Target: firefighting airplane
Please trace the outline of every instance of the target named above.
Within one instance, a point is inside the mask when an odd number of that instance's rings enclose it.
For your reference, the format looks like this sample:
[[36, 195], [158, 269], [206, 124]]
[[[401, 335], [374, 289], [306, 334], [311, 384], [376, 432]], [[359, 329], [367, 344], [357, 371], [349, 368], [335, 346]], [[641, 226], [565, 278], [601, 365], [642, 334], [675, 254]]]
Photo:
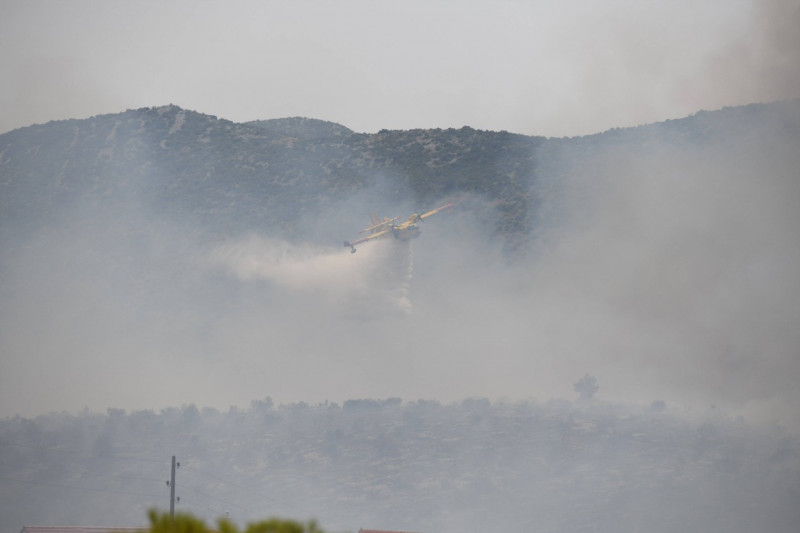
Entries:
[[351, 254], [356, 252], [355, 245], [381, 238], [390, 237], [401, 240], [406, 241], [417, 237], [421, 234], [421, 230], [416, 223], [444, 210], [454, 207], [455, 203], [449, 203], [420, 215], [415, 213], [411, 215], [404, 221], [398, 224], [395, 223], [400, 217], [389, 218], [385, 217], [382, 222], [374, 212], [370, 213], [372, 225], [360, 231], [359, 233], [370, 233], [366, 236], [353, 242], [345, 241], [343, 246], [351, 248]]

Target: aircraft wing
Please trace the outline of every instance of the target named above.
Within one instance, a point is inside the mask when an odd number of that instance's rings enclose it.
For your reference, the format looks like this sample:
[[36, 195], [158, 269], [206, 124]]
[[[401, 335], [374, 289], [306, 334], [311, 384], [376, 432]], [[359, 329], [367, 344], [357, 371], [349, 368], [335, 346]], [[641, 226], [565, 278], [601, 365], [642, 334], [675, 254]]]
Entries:
[[455, 204], [451, 202], [427, 212], [418, 217], [423, 220], [446, 209], [452, 208]]
[[351, 253], [355, 253], [355, 245], [357, 245], [374, 239], [379, 238], [391, 233], [391, 228], [386, 229], [373, 233], [367, 236], [352, 242], [345, 241], [343, 246], [351, 248]]
[[375, 232], [387, 229], [396, 221], [398, 217], [395, 217], [391, 219], [387, 218], [383, 221], [379, 221], [379, 220], [372, 225], [359, 231], [359, 233]]

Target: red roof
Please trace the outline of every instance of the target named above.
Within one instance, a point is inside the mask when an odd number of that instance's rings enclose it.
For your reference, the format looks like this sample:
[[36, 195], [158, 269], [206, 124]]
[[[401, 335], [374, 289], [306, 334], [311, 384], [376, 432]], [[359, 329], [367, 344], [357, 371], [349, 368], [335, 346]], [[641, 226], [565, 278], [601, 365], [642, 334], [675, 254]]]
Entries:
[[149, 527], [98, 527], [66, 526], [23, 526], [21, 533], [141, 533], [150, 529]]

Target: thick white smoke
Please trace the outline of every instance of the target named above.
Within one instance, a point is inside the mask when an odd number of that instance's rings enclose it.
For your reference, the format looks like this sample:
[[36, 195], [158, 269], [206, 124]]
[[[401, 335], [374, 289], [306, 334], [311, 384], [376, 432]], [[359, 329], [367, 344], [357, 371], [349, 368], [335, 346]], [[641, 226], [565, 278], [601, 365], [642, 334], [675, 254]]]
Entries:
[[212, 265], [221, 267], [243, 282], [265, 281], [279, 288], [317, 298], [320, 305], [339, 306], [344, 316], [354, 319], [367, 320], [410, 313], [412, 308], [409, 293], [413, 269], [411, 242], [392, 239], [381, 239], [359, 246], [358, 253], [350, 253], [349, 249], [325, 247], [309, 244], [294, 244], [281, 240], [253, 234], [243, 239], [219, 245], [210, 253], [209, 260]]

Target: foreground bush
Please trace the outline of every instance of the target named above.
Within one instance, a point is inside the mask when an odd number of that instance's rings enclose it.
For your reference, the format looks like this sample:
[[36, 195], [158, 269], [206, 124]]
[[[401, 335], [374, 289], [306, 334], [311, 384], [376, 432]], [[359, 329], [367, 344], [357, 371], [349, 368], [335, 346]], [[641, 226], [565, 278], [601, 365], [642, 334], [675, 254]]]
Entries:
[[[152, 510], [149, 513], [150, 527], [150, 533], [241, 533], [236, 525], [228, 519], [219, 519], [216, 529], [209, 529], [204, 521], [186, 513], [176, 513], [173, 519], [167, 512]], [[324, 533], [313, 520], [305, 524], [294, 521], [272, 518], [268, 520], [248, 524], [243, 533]]]

